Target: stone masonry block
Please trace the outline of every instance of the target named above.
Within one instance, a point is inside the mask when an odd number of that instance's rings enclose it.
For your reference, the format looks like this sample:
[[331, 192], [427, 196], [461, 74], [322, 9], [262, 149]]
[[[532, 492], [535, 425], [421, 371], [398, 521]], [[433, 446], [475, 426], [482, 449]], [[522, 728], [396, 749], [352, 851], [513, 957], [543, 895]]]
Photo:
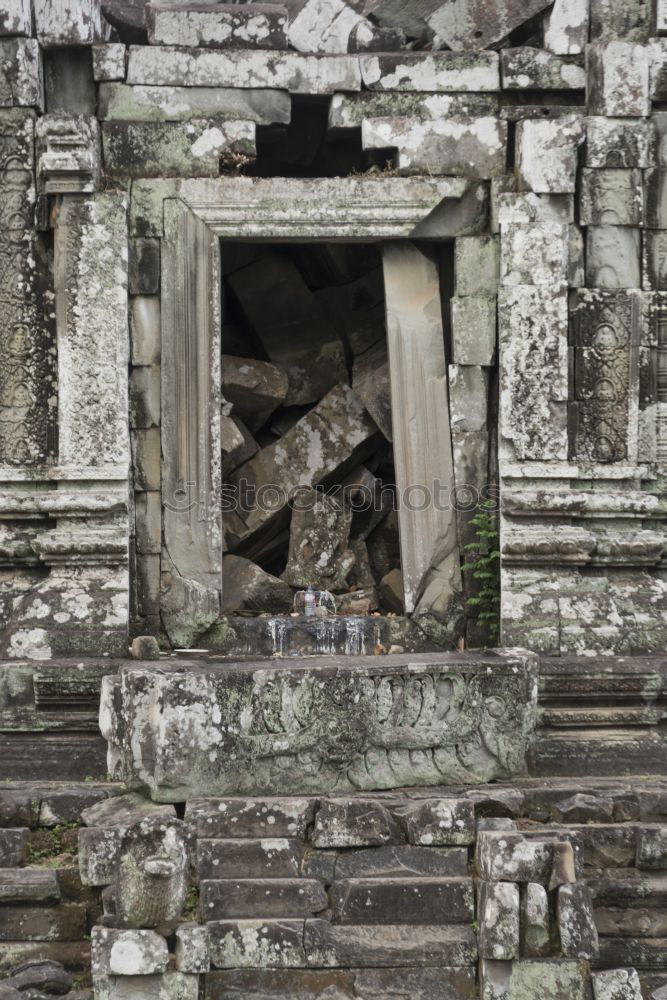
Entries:
[[304, 838], [313, 821], [315, 804], [314, 800], [300, 797], [252, 797], [252, 799], [231, 797], [222, 799], [207, 798], [203, 799], [191, 798], [187, 804], [185, 818], [198, 837], [209, 838]]
[[92, 48], [93, 72], [94, 80], [98, 82], [123, 81], [125, 77], [125, 68], [126, 48], [124, 44], [118, 43], [94, 44]]
[[474, 804], [468, 799], [430, 799], [401, 808], [395, 812], [406, 829], [408, 843], [416, 845], [430, 845], [434, 846], [455, 845], [464, 845], [474, 843], [475, 837], [475, 823]]
[[332, 848], [373, 846], [404, 842], [404, 838], [396, 822], [387, 809], [378, 801], [371, 799], [325, 799], [316, 814], [312, 838], [314, 846], [320, 848]]
[[569, 255], [569, 227], [555, 223], [545, 223], [526, 225], [501, 223], [501, 278], [503, 285], [558, 285], [566, 281]]
[[203, 47], [237, 49], [268, 49], [279, 50], [287, 48], [287, 9], [277, 4], [253, 4], [248, 8], [231, 4], [197, 7], [193, 5], [182, 7], [165, 4], [152, 4], [147, 15], [149, 43], [160, 45], [172, 45], [184, 47]]
[[27, 38], [1, 38], [0, 43], [0, 107], [30, 107], [43, 108], [43, 82], [41, 72], [39, 45], [35, 39]]
[[452, 333], [452, 355], [454, 363], [465, 365], [492, 365], [496, 354], [497, 332], [497, 296], [481, 294], [450, 298]]
[[139, 492], [134, 495], [135, 513], [135, 524], [137, 553], [147, 555], [158, 555], [161, 550], [161, 498], [159, 492]]
[[477, 959], [477, 944], [474, 930], [463, 925], [406, 925], [378, 924], [365, 926], [333, 924], [326, 920], [312, 919], [305, 922], [304, 946], [308, 965], [316, 967], [409, 967], [413, 966], [460, 967], [474, 964]]
[[640, 233], [638, 229], [624, 226], [588, 226], [587, 231], [586, 262], [586, 281], [588, 286], [594, 288], [618, 289], [625, 288], [641, 288]]
[[521, 954], [526, 957], [539, 957], [548, 955], [550, 948], [550, 926], [549, 901], [546, 888], [538, 883], [528, 883], [522, 891], [520, 931], [521, 943]]
[[32, 27], [31, 4], [30, 0], [4, 0], [2, 10], [0, 14], [0, 36], [30, 36]]
[[655, 163], [656, 155], [654, 131], [651, 122], [639, 119], [611, 118], [596, 115], [586, 118], [587, 141], [586, 146], [586, 166], [604, 169], [614, 169], [647, 168]]
[[588, 886], [582, 882], [566, 885], [561, 885], [558, 890], [558, 902], [557, 907], [561, 949], [565, 957], [591, 960], [599, 951], [598, 934], [594, 919], [592, 898]]
[[310, 879], [237, 879], [233, 880], [203, 880], [200, 884], [200, 911], [203, 919], [216, 920], [232, 918], [251, 919], [260, 919], [290, 917], [297, 918], [317, 915], [328, 908], [327, 896], [320, 882]]
[[[341, 851], [335, 857], [335, 878], [423, 876], [441, 877], [452, 876], [465, 876], [468, 871], [468, 853], [465, 847], [441, 848], [407, 845], [400, 845]], [[332, 857], [327, 852], [324, 857]], [[333, 881], [333, 876], [327, 881]]]
[[609, 42], [594, 42], [588, 46], [586, 55], [588, 79], [587, 94], [589, 111], [594, 115], [604, 115], [610, 117], [646, 117], [650, 112], [649, 89], [649, 55], [646, 47], [628, 42], [614, 40]]
[[210, 968], [209, 945], [209, 937], [207, 928], [192, 922], [179, 924], [175, 932], [176, 941], [175, 948], [175, 967], [180, 972], [194, 974], [203, 974], [208, 972]]
[[160, 300], [158, 296], [136, 296], [130, 300], [130, 321], [131, 361], [133, 365], [147, 365], [159, 363], [161, 350], [160, 305]]
[[580, 213], [580, 223], [586, 226], [590, 225], [639, 226], [643, 219], [643, 193], [642, 174], [639, 169], [622, 170], [618, 169], [583, 169], [581, 178]]
[[160, 369], [158, 365], [137, 367], [131, 368], [129, 384], [129, 396], [130, 428], [143, 430], [160, 426], [161, 419], [160, 400], [161, 402]]
[[160, 491], [160, 460], [161, 456], [160, 443], [160, 429], [156, 428], [132, 430], [131, 434], [134, 486], [135, 490], [144, 491]]
[[482, 235], [461, 237], [455, 240], [455, 292], [456, 296], [493, 295], [497, 293], [499, 281], [499, 239], [493, 236]]
[[552, 90], [569, 90], [584, 89], [586, 85], [586, 74], [583, 64], [583, 60], [577, 57], [559, 56], [544, 50], [527, 47], [503, 49], [501, 53], [501, 68], [503, 89], [510, 90], [525, 89]]
[[159, 293], [160, 283], [160, 239], [145, 237], [137, 237], [129, 240], [129, 254], [128, 273], [129, 291], [131, 295], [152, 295]]
[[583, 53], [588, 40], [589, 18], [589, 0], [556, 0], [552, 8], [546, 15], [544, 19], [544, 44], [546, 49], [557, 54], [566, 55], [574, 55]]
[[650, 869], [667, 869], [667, 824], [658, 826], [640, 826], [638, 833], [636, 863], [638, 867]]
[[304, 849], [304, 844], [300, 840], [285, 838], [240, 839], [211, 839], [199, 838], [197, 842], [197, 868], [200, 879], [217, 879], [234, 878], [241, 872], [248, 878], [296, 878], [300, 876]]
[[572, 115], [561, 118], [552, 120], [526, 120], [518, 123], [516, 135], [518, 175], [522, 187], [537, 193], [573, 193], [576, 188], [576, 175], [578, 159], [578, 148], [584, 139], [583, 120]]
[[208, 938], [211, 963], [214, 968], [281, 968], [304, 967], [306, 963], [304, 944], [304, 919], [264, 919], [260, 920], [221, 920], [209, 921], [206, 927]]
[[593, 972], [591, 977], [594, 1000], [643, 1000], [643, 995], [638, 974], [635, 968], [624, 968]]
[[480, 954], [483, 958], [497, 960], [512, 960], [519, 956], [520, 897], [518, 885], [508, 882], [491, 882], [481, 881], [478, 887], [478, 929]]

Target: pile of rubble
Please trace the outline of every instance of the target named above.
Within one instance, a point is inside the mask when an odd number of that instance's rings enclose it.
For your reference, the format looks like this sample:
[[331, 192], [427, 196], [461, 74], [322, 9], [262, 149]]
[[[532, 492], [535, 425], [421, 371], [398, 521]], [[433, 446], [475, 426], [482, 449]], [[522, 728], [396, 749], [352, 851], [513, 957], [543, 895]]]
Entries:
[[380, 252], [367, 245], [283, 245], [229, 244], [223, 247], [222, 430], [223, 514], [227, 550], [223, 560], [223, 611], [228, 614], [285, 614], [293, 611], [295, 592], [309, 587], [333, 593], [338, 613], [364, 615], [378, 611], [403, 612], [391, 421], [391, 408]]

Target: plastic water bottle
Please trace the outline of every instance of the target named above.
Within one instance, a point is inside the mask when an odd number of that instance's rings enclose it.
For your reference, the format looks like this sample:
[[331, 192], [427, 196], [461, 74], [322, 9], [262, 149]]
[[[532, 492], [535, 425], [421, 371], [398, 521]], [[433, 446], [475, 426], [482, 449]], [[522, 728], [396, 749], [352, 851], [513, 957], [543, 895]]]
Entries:
[[305, 593], [304, 598], [305, 617], [315, 617], [316, 613], [316, 595], [312, 585], [309, 585]]

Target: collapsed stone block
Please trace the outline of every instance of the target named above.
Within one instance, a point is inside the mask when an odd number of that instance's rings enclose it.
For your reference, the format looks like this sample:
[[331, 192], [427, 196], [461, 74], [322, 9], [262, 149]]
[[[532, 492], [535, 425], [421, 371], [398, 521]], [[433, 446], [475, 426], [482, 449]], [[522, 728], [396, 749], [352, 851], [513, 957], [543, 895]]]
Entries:
[[352, 517], [351, 511], [340, 501], [321, 492], [307, 488], [298, 490], [293, 497], [288, 562], [282, 578], [293, 587], [306, 587], [311, 584], [317, 589], [333, 592], [345, 589], [355, 564], [355, 554], [349, 547], [349, 536]]
[[166, 971], [169, 955], [166, 940], [154, 931], [142, 929], [125, 930], [96, 926], [91, 930], [91, 969], [93, 977], [112, 975], [131, 976], [156, 974]]
[[291, 19], [288, 32], [290, 45], [299, 51], [310, 53], [315, 52], [337, 53], [370, 50], [389, 51], [394, 48], [399, 48], [405, 40], [402, 32], [383, 31], [374, 23], [357, 11], [352, 5], [341, 0], [305, 0]]
[[226, 554], [223, 559], [222, 611], [226, 614], [268, 613], [273, 614], [285, 614], [291, 612], [293, 604], [293, 594], [291, 588], [281, 579], [273, 576], [251, 561], [231, 554]]
[[426, 6], [427, 12], [427, 23], [440, 41], [453, 50], [476, 50], [493, 47], [493, 43], [501, 41], [505, 38], [516, 28], [545, 9], [548, 5], [542, 0], [501, 0], [495, 3], [492, 10], [485, 4], [478, 4], [471, 0], [464, 0], [455, 6], [448, 3], [438, 3]]
[[149, 44], [188, 47], [213, 47], [219, 49], [287, 49], [287, 9], [276, 4], [255, 4], [246, 8], [231, 4], [220, 4], [213, 7], [175, 8], [169, 4], [152, 3], [146, 12]]
[[399, 843], [404, 841], [399, 827], [387, 808], [374, 799], [325, 799], [316, 813], [312, 837], [312, 844], [318, 848], [335, 848], [369, 846], [377, 846], [390, 843]]
[[566, 885], [561, 885], [558, 890], [557, 910], [561, 949], [565, 957], [591, 960], [599, 951], [598, 933], [595, 924], [592, 899], [588, 886], [582, 882]]
[[519, 888], [516, 884], [508, 882], [494, 882], [481, 881], [478, 887], [478, 924], [479, 950], [482, 958], [497, 960], [511, 960], [517, 958], [519, 954], [520, 899]]
[[573, 55], [583, 53], [588, 40], [589, 18], [589, 0], [556, 0], [551, 11], [547, 13], [544, 19], [544, 44], [547, 49], [557, 54], [566, 55]]
[[221, 359], [222, 389], [224, 397], [234, 408], [234, 414], [244, 422], [251, 432], [258, 430], [276, 409], [285, 402], [288, 391], [288, 377], [284, 370], [276, 365], [250, 358], [239, 358], [224, 354]]

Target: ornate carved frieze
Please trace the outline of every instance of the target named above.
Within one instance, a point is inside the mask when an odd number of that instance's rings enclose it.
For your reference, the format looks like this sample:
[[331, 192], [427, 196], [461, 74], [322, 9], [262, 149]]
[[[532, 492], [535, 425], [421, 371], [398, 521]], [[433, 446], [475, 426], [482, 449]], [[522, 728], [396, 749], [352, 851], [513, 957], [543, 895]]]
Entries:
[[34, 167], [34, 112], [22, 109], [0, 110], [0, 229], [4, 231], [11, 230], [26, 230], [32, 227], [35, 198]]
[[636, 450], [636, 437], [638, 394], [638, 359], [642, 306], [641, 293], [630, 290], [612, 291], [597, 289], [580, 289], [574, 294], [571, 311], [574, 358], [574, 401], [571, 407], [572, 421], [572, 446], [576, 458], [585, 458], [601, 463], [622, 461], [633, 458]]
[[506, 515], [528, 517], [555, 517], [572, 516], [592, 518], [618, 517], [646, 518], [667, 516], [667, 504], [653, 493], [625, 489], [615, 492], [603, 490], [563, 489], [555, 487], [546, 487], [542, 489], [516, 489], [505, 496], [503, 510]]
[[62, 114], [47, 114], [38, 120], [36, 128], [38, 175], [38, 183], [42, 194], [61, 194], [92, 193], [96, 188], [99, 180], [100, 160], [100, 131], [97, 118]]
[[537, 525], [516, 529], [510, 529], [503, 532], [502, 555], [504, 564], [509, 565], [523, 564], [532, 565], [584, 565], [590, 562], [596, 541], [594, 533], [583, 528], [566, 525]]
[[525, 771], [527, 749], [535, 722], [536, 686], [532, 654], [509, 653], [471, 659], [458, 655], [429, 656], [422, 662], [390, 666], [357, 661], [345, 666], [297, 668], [231, 665], [169, 670], [127, 666], [104, 687], [101, 710], [102, 730], [109, 744], [109, 764], [129, 782], [146, 784], [155, 800], [177, 801], [199, 795], [325, 792], [461, 782], [475, 783], [515, 776]]

